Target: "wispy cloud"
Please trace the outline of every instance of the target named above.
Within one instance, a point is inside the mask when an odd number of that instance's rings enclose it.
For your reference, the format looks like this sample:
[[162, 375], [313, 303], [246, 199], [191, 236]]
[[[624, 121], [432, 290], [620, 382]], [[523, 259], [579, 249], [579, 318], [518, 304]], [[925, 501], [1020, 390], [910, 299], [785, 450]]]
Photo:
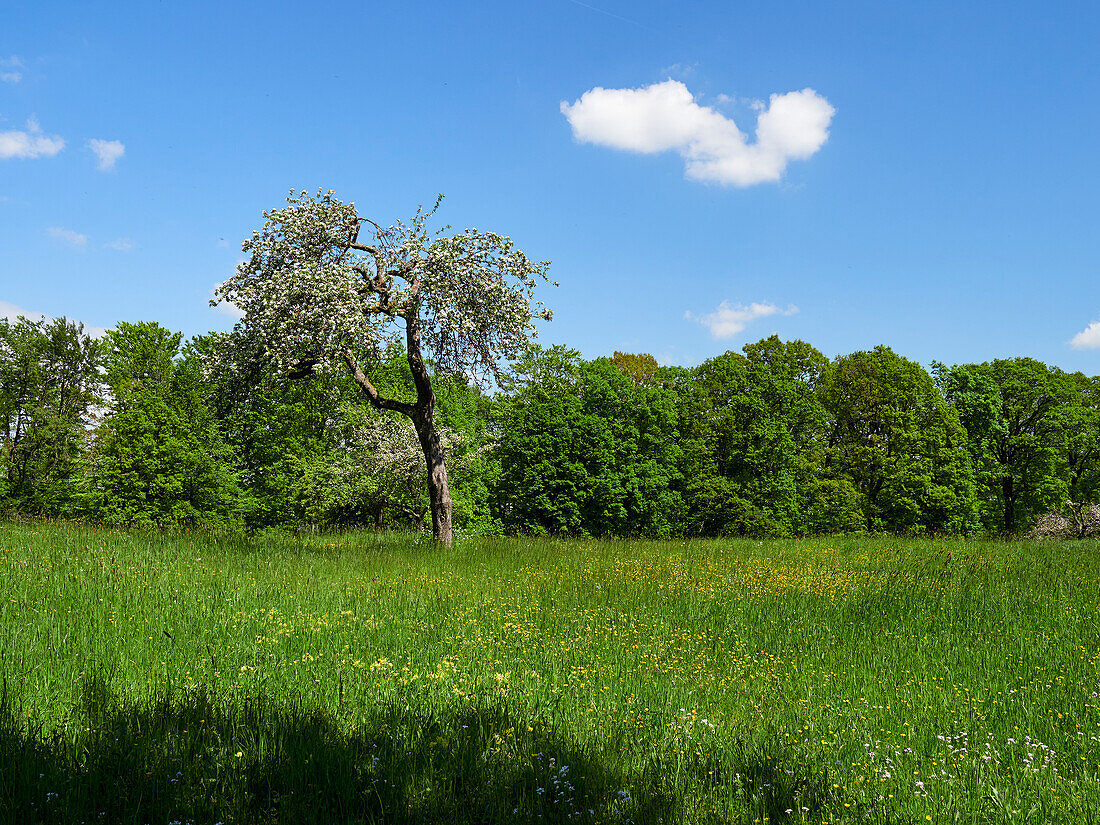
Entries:
[[[14, 321], [21, 316], [31, 321], [52, 321], [55, 317], [39, 312], [27, 310], [8, 302], [0, 300], [0, 319], [6, 319], [10, 321]], [[106, 331], [103, 327], [84, 325], [84, 332], [94, 338], [102, 338]]]
[[696, 74], [699, 65], [697, 61], [692, 63], [675, 63], [662, 69], [659, 74], [684, 81], [689, 79]]
[[1083, 330], [1075, 335], [1068, 343], [1072, 348], [1081, 350], [1088, 349], [1100, 349], [1100, 321], [1096, 321], [1091, 323]]
[[695, 366], [695, 360], [692, 356], [678, 352], [675, 348], [668, 348], [660, 352], [656, 353], [654, 357], [660, 366], [675, 366], [690, 367]]
[[14, 55], [8, 58], [0, 58], [0, 82], [14, 84], [19, 83], [23, 76], [22, 69], [25, 68], [23, 63], [18, 57]]
[[612, 18], [631, 24], [640, 28], [652, 31], [650, 27], [644, 25], [636, 20], [618, 15], [614, 13], [578, 0], [569, 0], [574, 4], [606, 16]]
[[103, 246], [110, 249], [123, 252], [132, 250], [135, 245], [133, 239], [122, 237], [106, 243]]
[[687, 178], [741, 187], [781, 179], [790, 160], [806, 159], [815, 154], [828, 139], [828, 129], [836, 109], [823, 97], [811, 88], [780, 94], [772, 94], [767, 105], [759, 101], [754, 143], [749, 143], [734, 121], [714, 109], [699, 105], [683, 82], [671, 80], [635, 89], [592, 88], [571, 104], [561, 101], [560, 108], [578, 141], [644, 154], [676, 150], [685, 160]]
[[118, 159], [124, 155], [125, 147], [123, 143], [117, 140], [90, 139], [87, 144], [97, 157], [97, 166], [102, 171], [108, 171], [113, 170]]
[[50, 236], [63, 242], [75, 248], [85, 248], [88, 239], [87, 236], [70, 229], [59, 227], [50, 227], [46, 230]]
[[785, 310], [771, 303], [732, 304], [724, 299], [714, 312], [699, 316], [687, 311], [684, 315], [685, 319], [696, 321], [709, 329], [713, 338], [720, 339], [731, 337], [743, 331], [749, 324], [761, 318], [776, 315], [792, 315], [798, 312], [798, 307], [789, 304]]
[[43, 134], [37, 120], [33, 116], [27, 120], [25, 131], [13, 130], [0, 133], [0, 160], [9, 159], [32, 159], [42, 157], [52, 157], [59, 153], [65, 146], [65, 140], [58, 136], [51, 136]]

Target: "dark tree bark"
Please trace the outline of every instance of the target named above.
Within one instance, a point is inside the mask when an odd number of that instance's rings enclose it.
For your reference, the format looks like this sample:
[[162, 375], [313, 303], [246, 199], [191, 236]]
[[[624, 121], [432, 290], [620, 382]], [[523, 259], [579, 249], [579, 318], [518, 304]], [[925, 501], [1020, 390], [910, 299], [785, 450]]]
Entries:
[[433, 538], [444, 546], [450, 546], [453, 540], [452, 519], [452, 503], [445, 460], [445, 454], [434, 418], [436, 399], [429, 374], [421, 354], [419, 321], [413, 308], [404, 315], [406, 326], [406, 354], [417, 395], [416, 402], [410, 403], [382, 397], [363, 372], [351, 351], [344, 353], [344, 359], [353, 378], [376, 409], [398, 412], [411, 420], [416, 431], [424, 455], [428, 477], [428, 488]]
[[1004, 513], [1003, 521], [1006, 534], [1012, 534], [1015, 528], [1015, 495], [1013, 487], [1013, 479], [1007, 475], [1002, 477], [1002, 494]]
[[452, 542], [452, 504], [443, 448], [434, 420], [436, 400], [430, 377], [421, 355], [419, 319], [414, 308], [405, 317], [407, 358], [417, 392], [417, 400], [411, 415], [425, 458], [428, 476], [429, 501], [433, 527], [433, 538], [448, 547]]

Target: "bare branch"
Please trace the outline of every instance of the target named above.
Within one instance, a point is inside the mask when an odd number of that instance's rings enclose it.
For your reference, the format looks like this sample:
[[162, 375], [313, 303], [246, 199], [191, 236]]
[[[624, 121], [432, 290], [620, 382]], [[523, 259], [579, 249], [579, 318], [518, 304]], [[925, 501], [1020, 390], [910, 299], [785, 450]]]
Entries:
[[363, 372], [351, 351], [345, 351], [342, 356], [353, 378], [365, 394], [372, 405], [377, 409], [394, 411], [409, 417], [413, 415], [416, 406], [408, 403], [382, 397], [374, 386]]
[[356, 220], [361, 223], [368, 223], [374, 226], [377, 235], [382, 236], [389, 234], [382, 227], [371, 219], [359, 216]]
[[371, 254], [377, 256], [381, 254], [381, 250], [377, 247], [360, 243], [353, 241], [348, 241], [345, 245], [347, 248]]

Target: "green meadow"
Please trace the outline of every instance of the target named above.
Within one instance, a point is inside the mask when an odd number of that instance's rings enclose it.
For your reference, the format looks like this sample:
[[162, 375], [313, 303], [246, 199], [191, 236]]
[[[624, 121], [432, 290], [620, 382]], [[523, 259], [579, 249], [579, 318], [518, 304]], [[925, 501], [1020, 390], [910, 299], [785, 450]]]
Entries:
[[0, 820], [5, 822], [222, 823], [370, 822], [381, 823], [1100, 822], [1100, 544], [852, 537], [804, 540], [616, 541], [460, 538], [449, 551], [409, 534], [356, 532], [314, 536], [270, 532], [248, 538], [193, 532], [143, 534], [64, 524], [0, 524]]

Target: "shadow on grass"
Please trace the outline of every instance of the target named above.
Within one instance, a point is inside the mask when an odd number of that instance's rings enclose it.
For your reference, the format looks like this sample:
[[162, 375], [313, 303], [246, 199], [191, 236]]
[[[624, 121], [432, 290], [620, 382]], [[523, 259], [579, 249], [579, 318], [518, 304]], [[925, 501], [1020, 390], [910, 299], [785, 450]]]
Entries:
[[[827, 776], [808, 777], [799, 763], [768, 755], [784, 752], [775, 741], [757, 742], [751, 745], [739, 739], [722, 753], [701, 750], [679, 763], [667, 762], [648, 773], [673, 775], [673, 786], [703, 789], [710, 805], [726, 803], [725, 811], [735, 811], [741, 818], [732, 821], [782, 823], [787, 822], [824, 821], [828, 811], [835, 798], [829, 791]], [[678, 799], [678, 807], [694, 820], [706, 822], [727, 822], [722, 810], [693, 810], [693, 800]]]
[[254, 700], [220, 700], [201, 692], [183, 691], [143, 704], [120, 699], [100, 680], [85, 684], [82, 700], [65, 727], [49, 733], [29, 727], [5, 691], [0, 700], [0, 822], [171, 823], [375, 823], [616, 822], [651, 823], [676, 821], [677, 811], [667, 796], [631, 785], [580, 747], [510, 716], [504, 708], [489, 707], [442, 716], [397, 706], [381, 708], [354, 723], [319, 711]]

